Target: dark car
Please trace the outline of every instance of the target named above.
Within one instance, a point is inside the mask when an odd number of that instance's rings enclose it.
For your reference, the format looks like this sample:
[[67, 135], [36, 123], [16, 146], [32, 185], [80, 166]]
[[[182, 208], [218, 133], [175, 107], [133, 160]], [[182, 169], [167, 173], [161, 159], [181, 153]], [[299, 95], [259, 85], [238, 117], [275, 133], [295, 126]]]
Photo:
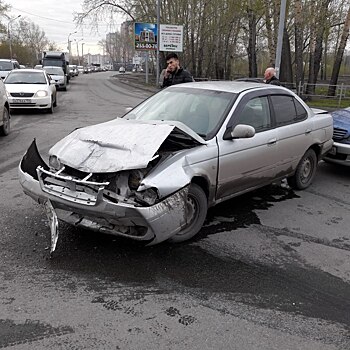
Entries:
[[346, 108], [344, 109], [335, 111], [331, 113], [333, 120], [333, 138], [334, 142], [333, 146], [330, 151], [326, 156], [324, 160], [328, 162], [350, 166], [350, 108]]

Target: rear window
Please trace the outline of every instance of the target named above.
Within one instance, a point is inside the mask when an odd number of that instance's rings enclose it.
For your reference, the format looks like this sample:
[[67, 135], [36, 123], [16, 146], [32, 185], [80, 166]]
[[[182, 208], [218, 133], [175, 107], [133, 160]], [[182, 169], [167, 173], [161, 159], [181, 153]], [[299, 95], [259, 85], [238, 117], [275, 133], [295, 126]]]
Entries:
[[290, 124], [298, 122], [305, 119], [307, 116], [307, 112], [303, 106], [294, 97], [285, 95], [272, 95], [271, 98], [272, 106], [275, 114], [276, 122], [276, 126], [281, 126]]

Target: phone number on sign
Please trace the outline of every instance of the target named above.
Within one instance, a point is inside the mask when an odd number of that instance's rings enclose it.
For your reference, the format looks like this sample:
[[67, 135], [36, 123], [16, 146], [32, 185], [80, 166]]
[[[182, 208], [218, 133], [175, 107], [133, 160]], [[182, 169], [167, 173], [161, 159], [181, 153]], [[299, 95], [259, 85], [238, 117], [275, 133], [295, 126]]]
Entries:
[[157, 47], [157, 44], [153, 43], [155, 44], [147, 43], [136, 43], [135, 48], [138, 49], [146, 49], [150, 50], [154, 49], [154, 51]]

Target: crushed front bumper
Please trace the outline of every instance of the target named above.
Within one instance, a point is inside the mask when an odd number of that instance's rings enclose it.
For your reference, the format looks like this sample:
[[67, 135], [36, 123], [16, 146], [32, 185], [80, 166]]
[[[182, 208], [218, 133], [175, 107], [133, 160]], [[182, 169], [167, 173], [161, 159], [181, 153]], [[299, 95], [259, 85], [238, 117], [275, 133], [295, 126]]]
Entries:
[[[61, 176], [59, 172], [53, 173], [42, 159], [38, 151], [34, 140], [27, 152], [22, 159], [19, 166], [19, 179], [25, 193], [44, 206], [46, 211], [49, 206], [52, 214], [59, 219], [75, 226], [128, 238], [138, 241], [142, 241], [149, 245], [159, 243], [169, 238], [180, 231], [186, 224], [186, 201], [188, 190], [187, 186], [156, 204], [148, 207], [136, 206], [121, 201], [113, 202], [105, 196], [103, 190], [108, 183], [99, 183], [86, 180], [76, 180], [69, 176]], [[50, 222], [51, 228], [51, 235], [58, 235], [52, 231], [52, 227], [57, 227]], [[55, 247], [51, 247], [52, 252]]]
[[337, 164], [343, 165], [350, 166], [350, 144], [347, 144], [338, 142], [334, 142], [333, 146], [329, 152], [328, 152], [324, 158], [326, 161]]

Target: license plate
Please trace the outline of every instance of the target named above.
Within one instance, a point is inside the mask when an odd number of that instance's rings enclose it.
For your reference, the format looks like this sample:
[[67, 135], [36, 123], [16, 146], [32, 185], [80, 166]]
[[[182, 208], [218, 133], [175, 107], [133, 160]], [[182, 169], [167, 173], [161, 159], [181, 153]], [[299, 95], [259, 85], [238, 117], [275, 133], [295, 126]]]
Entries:
[[332, 146], [331, 151], [330, 149], [329, 154], [334, 155], [336, 155], [337, 151], [337, 148], [334, 146]]
[[29, 99], [13, 99], [13, 103], [29, 103], [32, 101]]

